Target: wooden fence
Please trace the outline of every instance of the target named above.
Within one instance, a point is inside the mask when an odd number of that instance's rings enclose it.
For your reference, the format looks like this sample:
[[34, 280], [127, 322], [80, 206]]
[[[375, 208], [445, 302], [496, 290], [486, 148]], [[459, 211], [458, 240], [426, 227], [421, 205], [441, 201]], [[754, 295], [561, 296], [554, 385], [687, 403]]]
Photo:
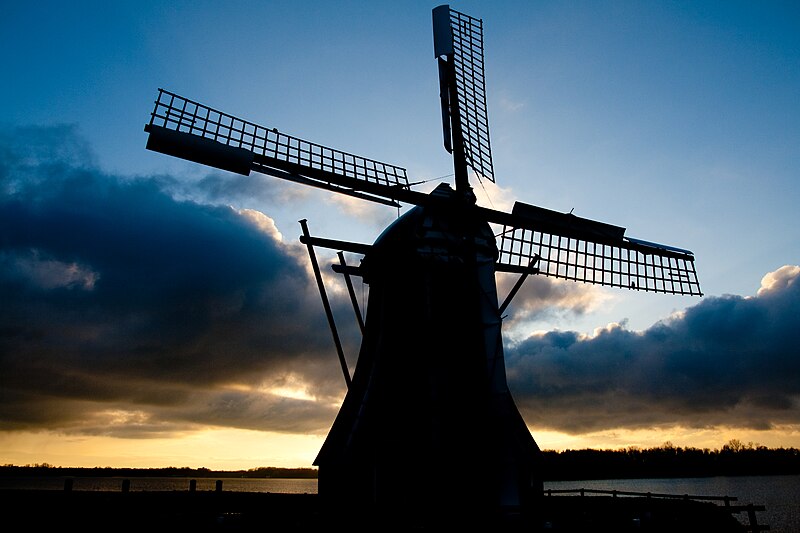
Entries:
[[544, 492], [549, 496], [556, 494], [574, 494], [584, 498], [587, 494], [609, 495], [615, 498], [619, 496], [626, 496], [637, 497], [702, 501], [723, 502], [725, 510], [733, 514], [746, 512], [749, 524], [743, 524], [747, 530], [754, 533], [761, 531], [766, 531], [770, 529], [770, 525], [759, 524], [756, 515], [756, 511], [765, 511], [765, 506], [749, 504], [745, 505], [731, 505], [731, 502], [736, 502], [738, 498], [730, 496], [703, 496], [699, 495], [658, 493], [591, 489], [580, 488], [580, 489], [548, 489]]

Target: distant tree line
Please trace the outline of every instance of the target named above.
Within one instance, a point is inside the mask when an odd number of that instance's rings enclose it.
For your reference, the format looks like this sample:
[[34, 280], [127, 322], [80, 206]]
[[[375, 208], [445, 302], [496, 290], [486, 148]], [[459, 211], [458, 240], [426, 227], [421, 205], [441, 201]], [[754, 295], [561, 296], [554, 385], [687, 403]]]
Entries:
[[543, 451], [543, 479], [550, 480], [657, 478], [800, 474], [800, 450], [793, 448], [769, 448], [733, 439], [720, 449], [679, 448], [668, 442], [660, 447], [645, 449], [633, 447], [617, 450], [595, 450], [591, 449], [556, 451]]
[[312, 479], [317, 478], [317, 470], [313, 468], [295, 468], [261, 467], [245, 470], [223, 471], [204, 468], [176, 467], [154, 468], [123, 468], [101, 467], [84, 468], [76, 467], [60, 467], [45, 463], [19, 466], [7, 464], [0, 467], [0, 476], [12, 477], [17, 476], [41, 477], [47, 476], [82, 477], [175, 477], [198, 478], [228, 478], [232, 477], [243, 478], [279, 478]]
[[[800, 474], [800, 450], [793, 448], [769, 448], [733, 439], [719, 449], [681, 448], [668, 442], [659, 447], [646, 449], [634, 447], [616, 450], [598, 450], [590, 449], [555, 451], [543, 450], [542, 477], [547, 481], [640, 478], [670, 478], [723, 476]], [[90, 468], [59, 467], [45, 463], [19, 466], [7, 464], [0, 467], [0, 476], [130, 477], [243, 478], [292, 478], [317, 479], [317, 468], [295, 468], [261, 467], [246, 470], [222, 471], [205, 468], [174, 467], [145, 469], [100, 467]]]

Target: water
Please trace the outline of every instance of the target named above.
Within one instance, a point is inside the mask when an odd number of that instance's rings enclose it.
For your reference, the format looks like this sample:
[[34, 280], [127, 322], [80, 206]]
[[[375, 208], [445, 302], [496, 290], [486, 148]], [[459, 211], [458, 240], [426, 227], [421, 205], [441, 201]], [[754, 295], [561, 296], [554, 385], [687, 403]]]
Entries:
[[[738, 498], [734, 504], [765, 505], [766, 511], [757, 512], [759, 524], [769, 524], [771, 533], [800, 533], [800, 475], [783, 476], [758, 476], [658, 479], [631, 479], [609, 480], [556, 481], [545, 482], [545, 489], [575, 489], [612, 490], [698, 496], [729, 496]], [[124, 479], [130, 479], [130, 491], [174, 491], [189, 490], [191, 479], [196, 479], [196, 491], [214, 491], [217, 478], [139, 477], [74, 477], [73, 482], [73, 491], [120, 491]], [[284, 479], [222, 478], [222, 490], [237, 492], [259, 492], [317, 494], [317, 479]], [[24, 477], [8, 478], [0, 477], [0, 488], [63, 490], [66, 477]], [[747, 523], [746, 512], [735, 515], [742, 523]]]

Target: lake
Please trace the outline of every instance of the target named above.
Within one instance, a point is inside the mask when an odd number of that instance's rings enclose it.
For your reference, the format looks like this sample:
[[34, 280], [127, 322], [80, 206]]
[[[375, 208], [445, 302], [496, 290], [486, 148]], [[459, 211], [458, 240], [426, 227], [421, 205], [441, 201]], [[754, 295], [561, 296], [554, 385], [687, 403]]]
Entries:
[[[729, 496], [738, 498], [736, 504], [764, 505], [767, 510], [756, 513], [760, 524], [768, 524], [772, 533], [800, 533], [800, 475], [783, 476], [757, 476], [657, 479], [640, 479], [553, 481], [545, 482], [545, 489], [559, 490], [572, 489], [611, 490], [697, 496]], [[262, 492], [312, 494], [317, 493], [317, 479], [283, 479], [221, 478], [222, 490], [238, 492]], [[130, 491], [160, 491], [189, 490], [191, 478], [130, 477]], [[0, 489], [40, 489], [63, 490], [65, 477], [0, 477]], [[74, 477], [73, 482], [73, 491], [120, 491], [124, 477]], [[213, 491], [216, 487], [217, 478], [196, 478], [196, 491]], [[741, 513], [737, 517], [746, 524], [746, 513]]]

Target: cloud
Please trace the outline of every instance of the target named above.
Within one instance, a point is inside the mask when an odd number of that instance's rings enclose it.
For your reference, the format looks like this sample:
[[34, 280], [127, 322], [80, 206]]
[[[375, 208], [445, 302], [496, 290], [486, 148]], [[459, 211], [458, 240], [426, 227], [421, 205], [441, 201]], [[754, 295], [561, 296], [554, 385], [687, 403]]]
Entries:
[[[504, 322], [504, 329], [508, 331], [520, 331], [534, 321], [547, 317], [567, 315], [579, 316], [594, 310], [612, 297], [599, 286], [585, 284], [533, 275], [528, 277], [515, 295], [508, 307], [509, 315]], [[501, 274], [497, 275], [498, 297], [501, 301], [509, 295], [520, 274]]]
[[[47, 428], [89, 433], [114, 432], [166, 433], [204, 424], [282, 431], [321, 432], [328, 428], [345, 389], [316, 288], [307, 275], [307, 255], [299, 243], [285, 244], [271, 219], [264, 213], [174, 197], [170, 192], [176, 180], [154, 177], [131, 178], [107, 175], [95, 169], [87, 152], [71, 127], [19, 129], [0, 135], [0, 349], [0, 426], [4, 429]], [[315, 390], [319, 402], [290, 398], [269, 391], [289, 375], [299, 375]], [[349, 301], [333, 299], [338, 313], [351, 313]], [[135, 417], [109, 417], [108, 413], [140, 413]], [[353, 338], [345, 326], [342, 336]]]
[[286, 181], [273, 178], [254, 173], [249, 176], [212, 171], [205, 174], [197, 180], [174, 187], [173, 196], [180, 192], [190, 198], [194, 198], [207, 203], [233, 203], [238, 205], [259, 203], [267, 205], [280, 203], [293, 204], [309, 197], [311, 192], [308, 188], [295, 186]]
[[771, 294], [785, 290], [794, 283], [800, 274], [800, 266], [792, 265], [785, 265], [777, 270], [766, 275], [762, 279], [761, 286], [758, 291], [757, 295], [767, 297]]
[[388, 209], [383, 205], [374, 203], [343, 194], [330, 194], [325, 196], [325, 201], [333, 205], [341, 212], [362, 222], [378, 228], [384, 227], [392, 223], [397, 216], [393, 209]]
[[73, 262], [69, 263], [41, 257], [39, 250], [29, 250], [18, 254], [4, 252], [0, 253], [0, 271], [9, 279], [17, 278], [42, 289], [53, 289], [59, 287], [77, 287], [86, 290], [92, 290], [99, 275], [91, 269]]
[[509, 212], [512, 210], [516, 197], [514, 191], [510, 188], [504, 188], [488, 180], [479, 179], [475, 173], [471, 171], [471, 182], [477, 185], [472, 189], [476, 197], [477, 204], [492, 209]]
[[669, 426], [700, 427], [734, 427], [765, 429], [779, 425], [800, 423], [800, 356], [800, 330], [797, 319], [800, 314], [800, 266], [785, 266], [765, 276], [758, 294], [752, 297], [733, 296], [708, 297], [700, 303], [641, 332], [630, 331], [619, 325], [610, 325], [589, 338], [574, 332], [552, 332], [531, 336], [506, 351], [510, 385], [523, 415], [531, 427], [577, 433], [618, 428], [636, 429]]
[[496, 102], [501, 110], [507, 113], [516, 113], [525, 108], [527, 102], [517, 99], [509, 94], [508, 90], [501, 90], [497, 99]]

